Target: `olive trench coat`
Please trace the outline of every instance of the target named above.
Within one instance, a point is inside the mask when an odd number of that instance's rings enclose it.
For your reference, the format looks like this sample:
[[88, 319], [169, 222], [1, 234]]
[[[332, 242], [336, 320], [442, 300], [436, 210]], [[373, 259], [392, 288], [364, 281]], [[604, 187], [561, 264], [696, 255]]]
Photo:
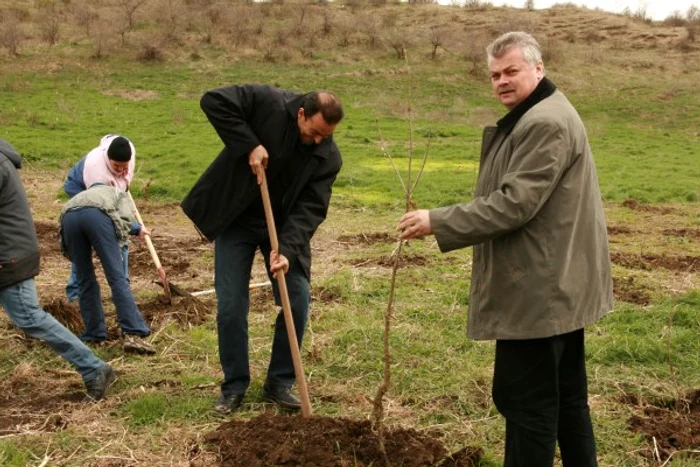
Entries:
[[474, 339], [533, 339], [565, 334], [593, 323], [612, 308], [612, 285], [605, 216], [594, 162], [583, 123], [567, 98], [545, 79], [552, 89], [545, 97], [529, 99], [520, 104], [520, 116], [499, 121], [499, 126], [484, 128], [481, 161], [475, 197], [471, 202], [430, 210], [430, 219], [439, 247], [443, 252], [474, 245], [467, 335]]

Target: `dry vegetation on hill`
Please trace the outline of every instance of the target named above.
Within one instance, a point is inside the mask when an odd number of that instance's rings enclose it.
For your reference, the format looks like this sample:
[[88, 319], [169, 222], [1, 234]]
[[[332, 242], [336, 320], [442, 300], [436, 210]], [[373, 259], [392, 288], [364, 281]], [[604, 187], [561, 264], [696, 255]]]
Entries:
[[398, 4], [379, 1], [366, 2], [355, 0], [342, 4], [277, 2], [273, 3], [234, 2], [219, 0], [3, 0], [0, 4], [0, 45], [9, 57], [23, 56], [37, 52], [45, 54], [47, 48], [61, 48], [52, 55], [65, 58], [97, 58], [116, 55], [142, 60], [190, 60], [224, 55], [228, 61], [249, 57], [270, 61], [294, 61], [318, 58], [337, 60], [365, 60], [392, 55], [401, 58], [407, 49], [414, 49], [419, 55], [434, 59], [467, 58], [477, 66], [483, 58], [483, 46], [497, 34], [509, 30], [527, 30], [543, 38], [546, 59], [555, 60], [572, 47], [594, 48], [602, 53], [607, 49], [652, 49], [690, 53], [700, 48], [696, 35], [700, 19], [700, 11], [693, 6], [685, 13], [676, 12], [663, 22], [651, 22], [641, 13], [618, 15], [561, 4], [545, 10], [532, 10], [490, 6], [488, 2], [468, 1], [460, 6], [440, 6], [433, 4]]

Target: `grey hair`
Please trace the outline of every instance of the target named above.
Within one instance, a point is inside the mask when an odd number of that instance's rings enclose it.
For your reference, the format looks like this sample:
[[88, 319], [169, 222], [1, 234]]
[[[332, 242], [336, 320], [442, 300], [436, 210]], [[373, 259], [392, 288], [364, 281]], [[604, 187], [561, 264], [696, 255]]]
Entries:
[[525, 61], [533, 67], [542, 61], [542, 54], [540, 45], [534, 37], [528, 33], [520, 31], [516, 31], [503, 34], [493, 41], [486, 49], [488, 56], [488, 63], [490, 64], [493, 58], [498, 58], [502, 57], [513, 49], [518, 47], [522, 49]]

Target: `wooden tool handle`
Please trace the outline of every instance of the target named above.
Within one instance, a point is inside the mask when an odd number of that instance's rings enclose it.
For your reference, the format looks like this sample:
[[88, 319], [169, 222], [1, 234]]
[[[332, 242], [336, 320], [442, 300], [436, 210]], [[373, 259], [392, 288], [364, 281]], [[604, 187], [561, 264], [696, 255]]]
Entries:
[[[296, 379], [301, 400], [302, 410], [303, 417], [310, 417], [312, 413], [310, 402], [297, 339], [286, 282], [284, 271], [278, 271], [276, 275], [280, 298], [282, 302], [282, 306], [295, 372]], [[266, 177], [263, 170], [262, 177], [262, 182], [260, 186], [261, 192], [270, 240], [271, 248], [279, 253], [279, 246]]]

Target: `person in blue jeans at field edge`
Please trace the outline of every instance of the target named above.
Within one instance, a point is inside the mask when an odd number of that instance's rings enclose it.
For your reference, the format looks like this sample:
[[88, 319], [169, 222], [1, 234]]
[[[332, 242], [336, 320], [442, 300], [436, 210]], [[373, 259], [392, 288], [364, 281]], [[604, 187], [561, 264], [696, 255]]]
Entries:
[[44, 341], [48, 346], [74, 366], [83, 378], [89, 398], [93, 400], [103, 399], [115, 378], [113, 368], [95, 356], [92, 350], [40, 306], [34, 278], [40, 271], [40, 255], [38, 241], [32, 215], [18, 171], [21, 167], [22, 159], [16, 150], [7, 142], [0, 138], [0, 232], [0, 304], [5, 310], [12, 322], [31, 337]]
[[[128, 189], [134, 175], [136, 151], [134, 145], [128, 138], [114, 134], [108, 134], [101, 138], [100, 144], [77, 162], [70, 170], [64, 184], [64, 191], [71, 198], [96, 182], [109, 182], [123, 191]], [[66, 294], [69, 301], [74, 301], [78, 299], [79, 289], [74, 270], [73, 264], [71, 262], [71, 272], [66, 288]], [[128, 246], [124, 246], [122, 250], [122, 265], [128, 281], [129, 276], [128, 267]]]
[[[340, 100], [330, 92], [295, 93], [265, 85], [244, 85], [219, 88], [205, 93], [200, 102], [202, 109], [225, 146], [180, 205], [207, 238], [215, 242], [215, 287], [218, 301], [217, 314], [219, 352], [224, 378], [216, 409], [224, 413], [237, 409], [242, 403], [250, 382], [248, 343], [249, 282], [256, 248], [260, 248], [270, 275], [285, 274], [298, 345], [301, 346], [310, 300], [310, 239], [327, 214], [333, 184], [342, 164], [341, 155], [331, 135], [344, 115]], [[300, 399], [290, 391], [296, 379], [284, 317], [281, 311], [276, 319], [272, 350], [263, 392], [265, 398], [286, 409], [300, 410]], [[260, 187], [264, 173], [267, 177], [275, 224], [279, 231], [279, 251], [272, 250], [266, 224]], [[278, 286], [273, 280], [276, 301], [280, 304]]]
[[79, 305], [85, 328], [81, 336], [82, 341], [106, 341], [107, 333], [99, 285], [96, 277], [92, 259], [94, 249], [102, 264], [105, 275], [111, 289], [118, 320], [124, 339], [123, 347], [125, 351], [151, 355], [155, 353], [155, 348], [144, 338], [151, 333], [138, 308], [122, 265], [122, 250], [129, 240], [129, 235], [144, 237], [150, 234], [147, 228], [137, 222], [128, 193], [106, 182], [96, 183], [86, 190], [77, 194], [64, 205], [60, 218], [60, 230], [61, 248], [72, 262], [79, 287]]

